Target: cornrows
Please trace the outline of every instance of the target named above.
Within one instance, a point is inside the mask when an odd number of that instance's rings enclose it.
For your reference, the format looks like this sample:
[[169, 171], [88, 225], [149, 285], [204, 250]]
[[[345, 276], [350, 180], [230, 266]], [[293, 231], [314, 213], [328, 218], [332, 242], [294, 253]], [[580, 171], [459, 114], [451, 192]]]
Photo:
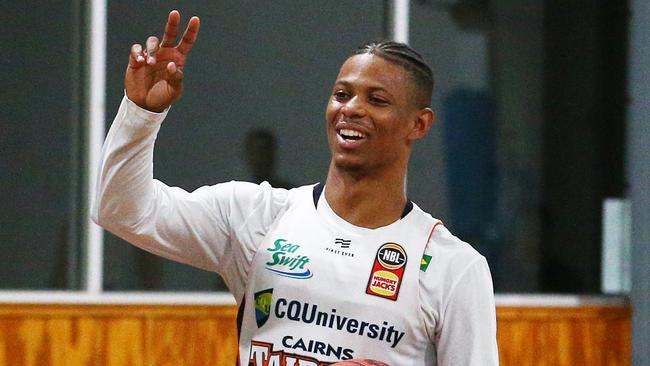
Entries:
[[430, 105], [434, 84], [433, 72], [429, 66], [420, 54], [409, 46], [403, 43], [391, 41], [371, 41], [359, 47], [355, 50], [354, 55], [367, 54], [372, 54], [381, 57], [387, 61], [394, 63], [401, 66], [409, 72], [417, 85], [417, 101], [420, 107], [429, 107]]

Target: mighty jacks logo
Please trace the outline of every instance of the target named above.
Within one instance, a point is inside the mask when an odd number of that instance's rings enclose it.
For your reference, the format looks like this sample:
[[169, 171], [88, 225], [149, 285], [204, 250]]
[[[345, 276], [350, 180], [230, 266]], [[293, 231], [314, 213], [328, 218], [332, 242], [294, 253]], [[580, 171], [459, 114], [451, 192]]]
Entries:
[[258, 328], [264, 325], [268, 319], [271, 311], [273, 289], [271, 288], [255, 293], [254, 297], [255, 303], [255, 315]]

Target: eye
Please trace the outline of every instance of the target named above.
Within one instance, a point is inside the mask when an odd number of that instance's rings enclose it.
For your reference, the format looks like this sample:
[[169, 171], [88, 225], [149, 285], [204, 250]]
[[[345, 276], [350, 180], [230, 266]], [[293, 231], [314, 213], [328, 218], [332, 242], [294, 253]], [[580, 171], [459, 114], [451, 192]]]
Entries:
[[350, 98], [350, 94], [349, 93], [342, 90], [335, 90], [333, 94], [333, 98], [337, 101], [344, 101]]
[[375, 104], [373, 105], [383, 106], [389, 104], [388, 100], [382, 97], [372, 95], [374, 96], [370, 96], [369, 99], [370, 103]]

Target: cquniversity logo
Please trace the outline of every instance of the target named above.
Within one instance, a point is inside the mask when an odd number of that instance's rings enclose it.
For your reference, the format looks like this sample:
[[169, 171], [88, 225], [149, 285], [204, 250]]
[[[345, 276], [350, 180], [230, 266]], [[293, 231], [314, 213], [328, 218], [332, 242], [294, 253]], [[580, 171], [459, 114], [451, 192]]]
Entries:
[[287, 277], [301, 279], [306, 279], [310, 278], [314, 275], [307, 266], [310, 260], [308, 256], [298, 254], [301, 245], [290, 243], [284, 239], [276, 239], [272, 247], [266, 250], [273, 253], [270, 261], [266, 263], [266, 268], [272, 272]]
[[269, 317], [271, 309], [273, 289], [268, 289], [255, 293], [254, 297], [255, 303], [255, 311], [256, 321], [258, 328], [263, 326], [265, 324]]

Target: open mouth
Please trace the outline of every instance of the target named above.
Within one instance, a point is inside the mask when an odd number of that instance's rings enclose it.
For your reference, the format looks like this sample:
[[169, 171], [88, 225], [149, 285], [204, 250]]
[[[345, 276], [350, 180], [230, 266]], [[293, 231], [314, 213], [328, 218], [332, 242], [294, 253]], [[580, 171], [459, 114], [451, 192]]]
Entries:
[[354, 141], [364, 139], [366, 136], [362, 133], [358, 131], [347, 129], [342, 129], [337, 133], [345, 140], [352, 140]]

